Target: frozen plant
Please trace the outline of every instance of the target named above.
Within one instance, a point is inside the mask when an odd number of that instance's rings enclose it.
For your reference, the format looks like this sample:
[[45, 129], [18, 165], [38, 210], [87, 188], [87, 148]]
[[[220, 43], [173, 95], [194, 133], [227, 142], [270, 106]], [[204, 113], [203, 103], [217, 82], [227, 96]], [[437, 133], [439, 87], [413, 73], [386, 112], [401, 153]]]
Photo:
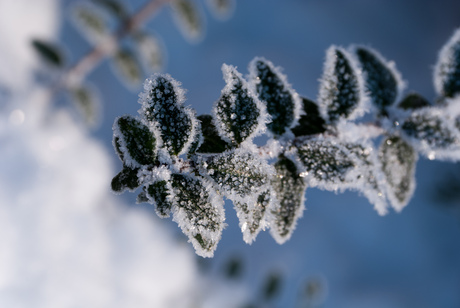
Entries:
[[[232, 66], [223, 64], [222, 70], [226, 84], [210, 115], [197, 116], [191, 108], [184, 105], [185, 97], [180, 83], [168, 75], [157, 74], [146, 80], [139, 101], [141, 108], [138, 116], [126, 115], [115, 119], [113, 144], [124, 168], [112, 181], [112, 191], [119, 193], [141, 189], [137, 200], [154, 204], [159, 217], [172, 217], [189, 239], [199, 256], [212, 257], [225, 226], [224, 197], [232, 200], [239, 219], [244, 241], [251, 243], [260, 231], [269, 228], [274, 239], [281, 244], [290, 238], [298, 220], [303, 215], [305, 190], [310, 187], [339, 192], [349, 189], [362, 193], [382, 216], [391, 208], [401, 211], [412, 197], [415, 187], [414, 173], [419, 154], [435, 159], [460, 161], [460, 29], [453, 37], [442, 49], [435, 69], [434, 78], [439, 97], [434, 106], [415, 92], [402, 97], [405, 85], [393, 62], [388, 61], [375, 50], [362, 46], [352, 46], [348, 49], [332, 46], [327, 50], [317, 103], [298, 95], [278, 68], [265, 58], [255, 58], [249, 65], [249, 73], [246, 78]], [[270, 138], [264, 146], [255, 145], [253, 138], [265, 133]], [[367, 113], [375, 114], [374, 121], [365, 123], [356, 121]]]

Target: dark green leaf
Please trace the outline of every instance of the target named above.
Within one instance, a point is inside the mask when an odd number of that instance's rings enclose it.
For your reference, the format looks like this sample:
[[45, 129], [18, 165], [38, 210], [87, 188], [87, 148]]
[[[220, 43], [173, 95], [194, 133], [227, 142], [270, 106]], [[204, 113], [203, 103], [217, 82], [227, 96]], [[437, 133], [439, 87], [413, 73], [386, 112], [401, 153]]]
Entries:
[[265, 111], [262, 111], [263, 105], [254, 97], [250, 91], [247, 83], [235, 67], [223, 64], [222, 68], [226, 85], [222, 91], [222, 95], [216, 103], [213, 111], [218, 131], [222, 138], [236, 146], [240, 144], [247, 139], [252, 137], [260, 132], [263, 126], [265, 119]]
[[392, 69], [389, 65], [377, 52], [365, 47], [358, 47], [354, 50], [361, 65], [364, 74], [365, 86], [372, 99], [373, 103], [383, 115], [386, 113], [386, 108], [394, 104], [399, 94], [399, 89], [402, 85], [398, 85], [399, 80], [393, 67]]
[[180, 88], [180, 84], [168, 75], [162, 75], [156, 74], [151, 79], [147, 79], [145, 85], [145, 91], [142, 95], [140, 101], [142, 104], [142, 108], [141, 112], [147, 120], [160, 129], [163, 142], [163, 146], [167, 149], [170, 154], [176, 156], [186, 153], [199, 135], [193, 133], [197, 131], [199, 125], [196, 119], [195, 112], [189, 108], [182, 106], [185, 100], [184, 91]]
[[417, 154], [411, 146], [398, 136], [390, 136], [385, 139], [380, 146], [379, 151], [379, 158], [381, 162], [383, 172], [385, 175], [388, 188], [389, 199], [395, 209], [400, 210], [408, 203], [413, 193], [415, 185], [415, 180], [414, 176], [415, 172], [415, 166], [417, 159]]
[[156, 205], [156, 211], [159, 217], [164, 218], [169, 217], [172, 208], [172, 204], [170, 198], [171, 192], [166, 181], [165, 180], [161, 181], [158, 181], [147, 186], [146, 190], [146, 194], [149, 199]]
[[204, 140], [197, 152], [202, 153], [222, 153], [227, 149], [231, 146], [226, 142], [222, 140], [218, 134], [216, 129], [212, 121], [212, 116], [207, 114], [198, 116], [198, 120], [202, 121], [201, 122], [201, 127]]
[[341, 48], [332, 46], [327, 52], [324, 71], [320, 86], [320, 90], [319, 101], [320, 105], [323, 110], [323, 115], [327, 116], [330, 123], [335, 123], [341, 118], [354, 118], [362, 113], [362, 108], [359, 108], [361, 97], [361, 93], [359, 81], [354, 67], [347, 52]]
[[299, 121], [299, 125], [291, 129], [296, 137], [303, 136], [311, 135], [320, 134], [326, 131], [324, 119], [321, 116], [319, 112], [318, 107], [316, 103], [306, 98], [302, 98], [303, 108], [305, 114], [300, 117]]
[[260, 100], [266, 104], [268, 113], [270, 114], [272, 121], [267, 124], [268, 129], [276, 136], [281, 136], [290, 128], [291, 128], [300, 115], [300, 98], [288, 83], [286, 78], [271, 62], [261, 58], [255, 58], [250, 64], [249, 68], [253, 84], [254, 83]]
[[125, 191], [126, 190], [132, 191], [136, 189], [136, 188], [140, 186], [137, 175], [139, 168], [133, 168], [126, 166], [124, 166], [121, 172], [116, 175], [112, 180], [111, 185], [113, 191], [117, 193], [121, 193]]
[[439, 95], [446, 97], [454, 97], [460, 93], [460, 31], [456, 30], [455, 34], [450, 39], [443, 47], [439, 55], [438, 61], [435, 67], [434, 78], [435, 87]]
[[289, 159], [281, 155], [275, 165], [276, 175], [272, 181], [272, 186], [279, 204], [279, 209], [273, 212], [274, 218], [271, 228], [271, 233], [277, 242], [281, 244], [288, 240], [291, 236], [295, 228], [297, 221], [302, 215], [304, 208], [304, 196], [307, 186], [303, 178], [299, 176], [299, 172], [295, 164]]
[[413, 110], [429, 106], [431, 105], [425, 98], [420, 95], [416, 93], [412, 93], [408, 95], [398, 104], [398, 108], [400, 108], [404, 110]]
[[64, 63], [64, 60], [60, 48], [50, 43], [37, 39], [33, 39], [32, 41], [32, 45], [34, 49], [44, 61], [51, 65], [59, 68], [63, 67]]
[[139, 165], [151, 165], [155, 163], [156, 157], [156, 139], [154, 135], [144, 123], [138, 119], [127, 114], [126, 116], [120, 117], [116, 119], [113, 127], [114, 133], [114, 144], [116, 152], [121, 152], [122, 154], [120, 158], [129, 166], [135, 167]]

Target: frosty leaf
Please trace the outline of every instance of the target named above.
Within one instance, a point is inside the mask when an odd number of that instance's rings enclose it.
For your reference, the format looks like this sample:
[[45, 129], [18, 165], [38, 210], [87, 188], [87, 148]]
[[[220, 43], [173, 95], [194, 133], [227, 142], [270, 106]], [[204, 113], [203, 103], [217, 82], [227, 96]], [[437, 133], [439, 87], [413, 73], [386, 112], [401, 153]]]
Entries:
[[167, 181], [163, 180], [164, 181], [158, 181], [147, 186], [146, 187], [146, 196], [150, 202], [156, 205], [156, 212], [160, 218], [164, 218], [169, 217], [172, 208], [172, 204], [170, 199], [171, 194], [171, 190], [170, 185]]
[[324, 119], [321, 116], [319, 112], [318, 107], [316, 103], [306, 98], [302, 98], [303, 108], [304, 113], [299, 120], [299, 124], [295, 127], [291, 129], [296, 137], [301, 136], [313, 135], [322, 133], [326, 131]]
[[349, 55], [344, 49], [333, 46], [327, 50], [323, 75], [321, 81], [318, 100], [323, 117], [331, 123], [335, 123], [341, 118], [346, 118], [353, 119], [364, 113], [361, 100], [363, 95], [361, 82], [358, 75], [356, 66]]
[[128, 14], [128, 13], [122, 2], [115, 0], [93, 0], [93, 2], [97, 4], [101, 7], [105, 9], [107, 12], [116, 17], [121, 21], [126, 18], [127, 18]]
[[175, 0], [171, 3], [175, 19], [177, 25], [185, 38], [192, 42], [195, 42], [202, 38], [204, 30], [204, 21], [196, 2], [193, 0]]
[[243, 238], [246, 243], [251, 244], [255, 239], [260, 231], [265, 229], [268, 225], [266, 217], [267, 212], [271, 210], [273, 201], [273, 198], [269, 190], [268, 190], [261, 193], [254, 201], [249, 203], [239, 202], [235, 202], [234, 204], [237, 215], [239, 219], [239, 225], [243, 233]]
[[138, 187], [140, 186], [137, 175], [139, 168], [133, 168], [126, 166], [125, 165], [120, 173], [119, 173], [112, 179], [111, 186], [113, 192], [120, 193], [124, 192], [126, 190], [133, 191]]
[[114, 136], [114, 146], [116, 151], [120, 157], [127, 166], [137, 167], [141, 165], [153, 165], [156, 159], [156, 138], [152, 132], [143, 122], [136, 118], [128, 115], [117, 118], [113, 126]]
[[155, 74], [144, 82], [144, 93], [141, 94], [139, 102], [142, 104], [142, 108], [139, 112], [145, 117], [147, 121], [158, 127], [161, 132], [161, 136], [165, 147], [171, 155], [180, 155], [186, 153], [199, 135], [196, 134], [199, 126], [195, 113], [192, 109], [182, 106], [185, 100], [184, 91], [178, 82], [168, 75]]
[[136, 48], [139, 55], [145, 71], [149, 72], [156, 71], [160, 71], [164, 65], [165, 61], [165, 53], [164, 48], [158, 37], [152, 34], [143, 32], [139, 32], [132, 36], [136, 43]]
[[194, 135], [192, 139], [192, 142], [188, 150], [188, 156], [190, 159], [191, 155], [192, 155], [196, 153], [199, 148], [200, 148], [204, 141], [204, 138], [202, 133], [201, 122], [199, 121], [193, 121], [194, 129], [193, 127]]
[[139, 204], [144, 203], [148, 203], [149, 201], [148, 196], [147, 198], [147, 194], [145, 190], [145, 187], [143, 187], [143, 189], [138, 195], [136, 199], [136, 203]]
[[98, 44], [102, 41], [108, 38], [110, 34], [109, 28], [103, 15], [96, 9], [92, 6], [88, 5], [81, 5], [81, 4], [74, 7], [72, 11], [72, 18], [77, 28], [90, 42], [94, 44]]
[[373, 103], [382, 114], [386, 114], [386, 109], [394, 104], [402, 91], [404, 86], [399, 73], [395, 68], [393, 63], [386, 61], [377, 51], [364, 47], [355, 47], [354, 51], [361, 65], [364, 74], [365, 86], [370, 96]]
[[197, 152], [202, 153], [221, 153], [230, 147], [228, 143], [222, 140], [218, 134], [216, 129], [212, 121], [212, 116], [207, 114], [198, 116], [198, 118], [201, 122], [201, 126], [202, 132], [204, 138], [203, 142], [197, 151]]
[[99, 119], [99, 115], [100, 103], [98, 95], [94, 92], [96, 91], [90, 87], [85, 85], [82, 85], [77, 87], [69, 89], [69, 92], [72, 100], [75, 104], [77, 108], [84, 118], [86, 123], [90, 126], [95, 126]]
[[251, 151], [239, 148], [234, 150], [230, 150], [213, 156], [206, 157], [202, 157], [199, 163], [201, 167], [200, 173], [204, 176], [209, 178], [215, 182], [227, 197], [233, 200], [242, 202], [247, 198], [251, 198], [251, 195], [259, 193], [262, 187], [269, 183], [269, 179], [273, 173], [272, 167], [263, 159]]
[[207, 3], [210, 9], [210, 10], [217, 19], [223, 20], [227, 20], [232, 14], [235, 8], [235, 0], [207, 0]]
[[235, 145], [239, 145], [244, 141], [250, 139], [259, 134], [265, 129], [265, 122], [267, 121], [266, 108], [252, 93], [249, 89], [247, 82], [243, 78], [241, 74], [237, 71], [235, 67], [223, 64], [222, 69], [226, 85], [222, 91], [221, 96], [213, 108], [214, 123], [222, 139]]
[[431, 105], [425, 98], [420, 95], [416, 93], [412, 93], [408, 95], [398, 104], [398, 108], [400, 108], [404, 110], [413, 110], [429, 106]]
[[460, 91], [460, 29], [457, 29], [448, 42], [444, 45], [439, 54], [437, 63], [434, 72], [434, 82], [436, 90], [439, 95], [446, 97], [455, 97]]
[[174, 210], [173, 219], [187, 236], [194, 247], [197, 254], [203, 257], [212, 257], [214, 252], [221, 237], [225, 218], [222, 198], [217, 195], [204, 180], [191, 175], [179, 174], [172, 174], [171, 179], [171, 183], [174, 193], [173, 203], [175, 208]]
[[288, 240], [291, 236], [296, 226], [297, 220], [301, 217], [304, 210], [304, 200], [305, 191], [307, 186], [303, 178], [299, 176], [299, 172], [294, 162], [285, 157], [280, 157], [275, 165], [276, 175], [271, 182], [277, 199], [279, 203], [279, 209], [273, 212], [274, 218], [271, 227], [271, 234], [278, 243], [281, 244]]
[[62, 55], [62, 51], [56, 46], [47, 42], [37, 39], [33, 39], [32, 41], [32, 45], [34, 49], [43, 60], [47, 63], [55, 67], [59, 68], [63, 66], [64, 64], [64, 60]]
[[269, 61], [263, 58], [255, 58], [249, 65], [250, 79], [253, 83], [260, 100], [265, 103], [267, 107], [267, 111], [271, 117], [271, 122], [267, 124], [267, 128], [276, 136], [281, 136], [290, 128], [296, 125], [300, 116], [301, 102], [300, 98], [288, 83], [285, 75]]
[[456, 133], [449, 124], [442, 110], [434, 107], [425, 107], [414, 111], [411, 116], [406, 119], [402, 125], [402, 129], [406, 135], [416, 139], [431, 148], [447, 148], [450, 146], [459, 142], [458, 137]]
[[122, 49], [117, 51], [114, 55], [112, 60], [112, 64], [117, 76], [119, 76], [120, 80], [129, 87], [135, 88], [139, 86], [142, 80], [143, 76], [142, 69], [137, 58], [130, 50], [126, 49]]
[[390, 136], [385, 139], [380, 146], [379, 151], [379, 158], [381, 162], [383, 173], [385, 174], [387, 185], [387, 194], [394, 208], [399, 211], [406, 206], [413, 194], [415, 187], [415, 166], [417, 159], [417, 154], [411, 146], [398, 136]]

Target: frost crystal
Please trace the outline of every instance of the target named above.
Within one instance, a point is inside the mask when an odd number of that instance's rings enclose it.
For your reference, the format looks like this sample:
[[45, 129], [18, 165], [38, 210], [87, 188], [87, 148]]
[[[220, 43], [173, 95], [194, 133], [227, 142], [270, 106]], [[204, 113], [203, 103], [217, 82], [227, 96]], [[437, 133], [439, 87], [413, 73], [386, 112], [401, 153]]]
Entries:
[[185, 100], [184, 93], [180, 86], [180, 83], [167, 74], [156, 74], [145, 81], [144, 86], [145, 91], [140, 96], [139, 103], [143, 106], [139, 112], [144, 118], [161, 132], [161, 138], [163, 141], [163, 145], [171, 155], [177, 156], [186, 153], [199, 135], [197, 132], [198, 124], [194, 111], [192, 109], [182, 106]]
[[304, 197], [307, 186], [304, 180], [299, 174], [299, 172], [295, 164], [291, 160], [281, 156], [275, 165], [276, 174], [272, 181], [273, 189], [275, 193], [276, 199], [279, 205], [278, 209], [272, 212], [273, 216], [272, 225], [270, 231], [274, 239], [280, 244], [282, 244], [290, 238], [296, 226], [297, 220], [302, 216], [304, 209]]
[[290, 128], [296, 125], [301, 113], [301, 100], [298, 94], [293, 90], [291, 86], [287, 81], [287, 77], [281, 73], [279, 68], [277, 68], [269, 61], [263, 58], [255, 58], [249, 65], [249, 70], [250, 74], [249, 79], [251, 81], [260, 100], [265, 103], [267, 107], [267, 111], [271, 117], [271, 122], [267, 124], [268, 129], [276, 136], [281, 136]]
[[268, 122], [268, 116], [266, 112], [266, 108], [259, 100], [249, 88], [247, 83], [239, 72], [232, 66], [223, 64], [222, 69], [226, 85], [222, 91], [221, 96], [215, 104], [213, 111], [214, 123], [222, 139], [235, 145], [239, 145], [246, 140], [252, 140], [252, 138], [264, 132], [265, 128], [265, 123]]
[[225, 218], [223, 204], [223, 199], [202, 179], [191, 175], [179, 174], [172, 174], [171, 178], [174, 197], [172, 198], [174, 209], [173, 219], [187, 236], [194, 247], [198, 255], [205, 257], [212, 257], [214, 252], [221, 237], [222, 231], [225, 225], [224, 222]]
[[460, 91], [460, 29], [457, 29], [448, 42], [444, 45], [439, 54], [438, 60], [434, 72], [434, 82], [436, 90], [439, 95], [447, 97], [455, 97]]
[[387, 195], [392, 204], [393, 207], [398, 211], [402, 210], [407, 204], [412, 196], [415, 188], [415, 166], [418, 158], [417, 154], [412, 147], [398, 136], [392, 136], [385, 139], [380, 146], [379, 151], [379, 158], [381, 162], [382, 168], [386, 178], [387, 186]]
[[323, 74], [320, 85], [319, 95], [318, 99], [322, 116], [331, 123], [335, 123], [341, 118], [354, 119], [362, 115], [366, 112], [365, 99], [362, 81], [357, 69], [357, 65], [351, 56], [342, 48], [331, 46], [327, 51]]
[[358, 59], [363, 72], [366, 90], [369, 94], [373, 103], [381, 113], [386, 114], [386, 109], [394, 104], [398, 100], [405, 86], [404, 82], [402, 81], [400, 73], [397, 71], [393, 62], [389, 62], [382, 57], [378, 52], [370, 48], [359, 46], [353, 46], [351, 49]]
[[230, 199], [242, 203], [246, 203], [255, 202], [251, 199], [258, 196], [257, 195], [265, 185], [269, 183], [270, 178], [274, 173], [273, 168], [263, 159], [253, 153], [253, 152], [243, 148], [238, 148], [233, 150], [229, 150], [220, 154], [201, 158], [198, 162], [201, 167], [200, 174], [210, 179], [217, 184], [219, 189]]

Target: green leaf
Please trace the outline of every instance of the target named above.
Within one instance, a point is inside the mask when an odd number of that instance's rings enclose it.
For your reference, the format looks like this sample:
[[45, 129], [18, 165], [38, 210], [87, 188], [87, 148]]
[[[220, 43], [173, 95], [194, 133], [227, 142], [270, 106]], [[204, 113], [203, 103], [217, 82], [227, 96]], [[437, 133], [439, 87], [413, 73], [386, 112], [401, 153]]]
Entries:
[[330, 123], [335, 123], [341, 118], [346, 118], [353, 119], [363, 114], [364, 110], [360, 105], [362, 98], [362, 91], [360, 81], [356, 72], [357, 70], [349, 55], [344, 49], [333, 46], [327, 51], [323, 75], [321, 80], [319, 98], [318, 98], [322, 114]]
[[91, 127], [96, 126], [99, 120], [99, 116], [100, 104], [99, 98], [94, 89], [86, 85], [80, 85], [80, 86], [69, 89], [69, 93], [73, 102], [85, 120], [86, 124]]
[[119, 19], [120, 23], [121, 22], [128, 17], [128, 12], [122, 2], [115, 0], [93, 0], [94, 3], [98, 5], [104, 9], [110, 14]]
[[122, 171], [113, 178], [111, 183], [112, 191], [116, 193], [121, 193], [126, 190], [133, 191], [140, 186], [137, 175], [139, 168], [132, 168], [124, 165]]
[[223, 64], [222, 69], [226, 84], [219, 99], [216, 103], [213, 109], [214, 122], [220, 136], [226, 141], [236, 146], [242, 143], [243, 141], [248, 140], [259, 134], [264, 130], [267, 117], [265, 110], [265, 106], [252, 94], [247, 83], [235, 67]]
[[406, 142], [398, 136], [389, 136], [381, 143], [379, 150], [379, 158], [381, 162], [383, 172], [385, 176], [388, 188], [387, 192], [390, 200], [394, 208], [401, 211], [403, 207], [406, 206], [413, 194], [415, 186], [415, 166], [417, 159], [417, 154], [413, 148]]
[[171, 178], [171, 182], [174, 193], [173, 203], [175, 207], [173, 219], [187, 236], [194, 247], [197, 254], [203, 257], [212, 257], [214, 252], [221, 237], [225, 219], [222, 198], [209, 188], [201, 178], [183, 174], [172, 174]]
[[137, 58], [131, 50], [125, 49], [120, 49], [113, 55], [112, 64], [113, 68], [120, 79], [123, 83], [129, 87], [136, 88], [140, 85], [144, 75], [140, 64]]
[[227, 197], [234, 201], [241, 201], [241, 199], [256, 193], [260, 193], [262, 188], [269, 183], [269, 180], [274, 171], [266, 161], [251, 151], [239, 148], [234, 150], [229, 150], [220, 154], [204, 157], [200, 157], [198, 161], [201, 175], [211, 179]]
[[156, 205], [156, 212], [159, 217], [164, 218], [169, 217], [172, 208], [171, 195], [171, 189], [169, 186], [167, 181], [163, 180], [164, 181], [158, 181], [153, 183], [146, 186], [146, 195], [149, 201]]
[[234, 202], [234, 206], [238, 216], [239, 220], [239, 225], [243, 233], [243, 239], [246, 243], [251, 244], [256, 238], [259, 232], [269, 225], [266, 219], [266, 214], [272, 206], [272, 197], [269, 190], [267, 190], [258, 195], [258, 197], [254, 200], [249, 200], [246, 202]]
[[414, 111], [402, 124], [402, 130], [407, 136], [411, 137], [433, 149], [444, 149], [450, 147], [450, 146], [459, 142], [457, 134], [449, 124], [449, 122], [446, 118], [442, 109], [438, 109], [434, 107], [425, 107]]
[[161, 131], [161, 137], [163, 141], [163, 145], [168, 151], [172, 155], [176, 156], [187, 153], [192, 145], [201, 136], [198, 132], [200, 129], [194, 110], [183, 106], [185, 99], [183, 90], [178, 82], [168, 75], [155, 74], [153, 77], [146, 80], [144, 85], [145, 91], [141, 96], [139, 101], [142, 105], [141, 113], [144, 117]]
[[249, 64], [250, 80], [254, 84], [260, 100], [266, 104], [268, 113], [270, 114], [272, 121], [267, 124], [267, 128], [276, 136], [281, 136], [297, 123], [300, 116], [301, 101], [298, 95], [287, 82], [287, 78], [269, 61], [263, 58], [256, 58]]
[[41, 58], [47, 63], [55, 67], [59, 68], [63, 67], [64, 63], [64, 58], [63, 60], [62, 52], [59, 47], [48, 42], [43, 41], [38, 39], [32, 39], [32, 46]]
[[274, 165], [276, 171], [276, 175], [272, 180], [272, 184], [275, 195], [279, 203], [279, 209], [273, 212], [274, 218], [271, 227], [271, 234], [278, 243], [281, 244], [288, 240], [291, 236], [296, 226], [297, 220], [301, 217], [304, 210], [304, 197], [307, 186], [303, 178], [299, 176], [299, 172], [294, 162], [284, 156], [280, 156], [278, 161]]
[[410, 93], [398, 104], [398, 108], [405, 110], [413, 110], [429, 106], [431, 105], [425, 98], [420, 95], [416, 93]]
[[324, 120], [321, 116], [319, 112], [318, 107], [316, 103], [306, 98], [302, 98], [303, 108], [305, 114], [301, 115], [298, 125], [292, 129], [291, 129], [296, 137], [303, 136], [311, 135], [320, 134], [326, 131], [325, 124], [326, 124]]
[[444, 45], [439, 54], [438, 60], [434, 72], [434, 82], [436, 90], [439, 95], [446, 97], [454, 97], [460, 93], [460, 30], [457, 29], [448, 42]]
[[81, 3], [73, 7], [72, 12], [72, 18], [77, 29], [92, 43], [96, 45], [107, 39], [110, 35], [110, 31], [104, 16], [98, 9], [91, 5], [86, 5]]
[[202, 38], [204, 31], [204, 22], [203, 17], [197, 5], [196, 1], [192, 0], [175, 0], [171, 2], [176, 23], [185, 38], [192, 42], [197, 42]]
[[140, 120], [132, 116], [126, 115], [116, 119], [113, 126], [114, 136], [114, 144], [115, 150], [123, 161], [128, 166], [137, 167], [141, 165], [151, 165], [155, 163], [157, 150], [156, 145], [156, 138], [153, 132]]
[[205, 114], [206, 115], [201, 115], [197, 117], [201, 122], [201, 128], [204, 139], [203, 142], [196, 152], [200, 153], [221, 153], [230, 148], [230, 146], [228, 143], [221, 139], [217, 132], [217, 130], [212, 121], [212, 116]]
[[135, 43], [136, 50], [140, 57], [141, 62], [146, 72], [159, 71], [164, 67], [165, 63], [165, 55], [166, 53], [162, 44], [157, 36], [151, 33], [143, 32], [136, 32], [133, 36]]
[[403, 87], [402, 81], [400, 81], [399, 74], [393, 66], [374, 50], [364, 47], [355, 47], [354, 51], [361, 65], [364, 74], [365, 85], [366, 89], [370, 95], [372, 102], [382, 114], [386, 114], [386, 109], [395, 103]]

